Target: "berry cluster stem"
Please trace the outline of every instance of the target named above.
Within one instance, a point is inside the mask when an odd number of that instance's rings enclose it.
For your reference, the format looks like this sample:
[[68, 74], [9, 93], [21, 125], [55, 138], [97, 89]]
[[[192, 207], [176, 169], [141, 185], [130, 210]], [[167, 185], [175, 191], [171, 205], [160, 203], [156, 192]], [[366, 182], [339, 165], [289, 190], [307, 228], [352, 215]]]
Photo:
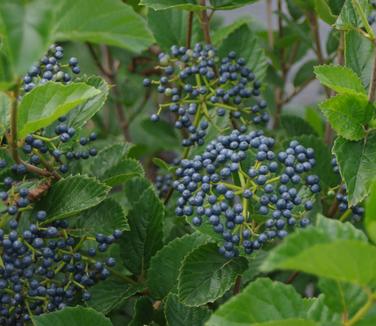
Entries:
[[[209, 17], [207, 13], [207, 10], [204, 8], [201, 13], [200, 21], [204, 36], [205, 41], [207, 44], [211, 44], [212, 43], [210, 34], [209, 23]], [[200, 0], [200, 5], [204, 7], [206, 6], [206, 0]]]

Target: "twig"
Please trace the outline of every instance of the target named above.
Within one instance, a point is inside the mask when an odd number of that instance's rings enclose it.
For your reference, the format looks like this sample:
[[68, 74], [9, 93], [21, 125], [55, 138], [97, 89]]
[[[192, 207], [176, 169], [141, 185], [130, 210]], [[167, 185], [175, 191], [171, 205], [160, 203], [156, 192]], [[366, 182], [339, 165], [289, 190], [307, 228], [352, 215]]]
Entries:
[[315, 79], [313, 76], [312, 78], [306, 81], [301, 85], [298, 87], [297, 87], [288, 95], [282, 100], [282, 104], [285, 104], [289, 102], [296, 96], [302, 92], [311, 82], [315, 80]]
[[17, 142], [18, 135], [17, 134], [17, 127], [18, 105], [18, 86], [16, 86], [16, 89], [13, 98], [13, 102], [12, 102], [10, 118], [11, 122], [10, 135], [9, 139], [11, 151], [11, 155], [14, 161], [19, 164], [21, 161], [18, 153]]
[[[376, 98], [376, 55], [375, 55], [373, 63], [373, 67], [370, 81], [370, 85], [369, 89], [368, 98], [369, 102], [374, 102]], [[375, 42], [374, 43], [375, 45]]]
[[239, 274], [236, 279], [233, 291], [234, 296], [235, 295], [239, 293], [241, 289], [241, 277]]
[[266, 3], [267, 24], [268, 30], [268, 40], [269, 48], [272, 49], [274, 44], [273, 32], [272, 9], [272, 0], [267, 0]]
[[186, 48], [191, 48], [191, 45], [192, 33], [194, 13], [191, 10], [188, 15], [188, 26], [187, 31], [186, 44]]
[[[282, 110], [283, 105], [282, 100], [284, 92], [286, 80], [286, 72], [287, 74], [286, 66], [284, 58], [285, 54], [284, 48], [280, 46], [279, 55], [279, 59], [281, 67], [281, 72], [282, 86], [277, 87], [275, 91], [275, 97], [276, 107], [273, 124], [273, 129], [277, 129], [279, 127]], [[279, 39], [283, 39], [284, 34], [282, 16], [282, 1], [278, 0], [277, 4], [278, 10], [278, 33]]]
[[90, 43], [86, 43], [86, 44], [93, 59], [95, 63], [95, 64], [104, 76], [108, 77], [110, 76], [110, 72], [106, 70], [104, 66], [102, 64], [94, 48]]
[[[318, 61], [320, 65], [324, 64], [325, 62], [322, 51], [320, 34], [317, 17], [314, 13], [310, 12], [308, 14], [307, 12], [307, 17], [310, 22], [312, 27], [312, 31], [315, 42], [315, 52], [317, 56]], [[331, 127], [329, 122], [327, 121], [325, 125], [325, 143], [327, 144], [331, 144], [333, 140], [333, 131]], [[329, 88], [325, 87], [324, 86], [324, 90], [327, 98], [331, 98], [331, 93]]]
[[288, 276], [288, 278], [285, 283], [288, 284], [289, 284], [293, 283], [295, 279], [299, 276], [300, 272], [296, 271], [292, 273]]
[[[200, 18], [201, 27], [203, 31], [205, 41], [207, 44], [211, 44], [212, 43], [209, 29], [209, 19], [206, 8], [205, 10], [204, 8], [201, 13], [201, 20]], [[200, 5], [205, 7], [206, 5], [206, 0], [200, 0]]]

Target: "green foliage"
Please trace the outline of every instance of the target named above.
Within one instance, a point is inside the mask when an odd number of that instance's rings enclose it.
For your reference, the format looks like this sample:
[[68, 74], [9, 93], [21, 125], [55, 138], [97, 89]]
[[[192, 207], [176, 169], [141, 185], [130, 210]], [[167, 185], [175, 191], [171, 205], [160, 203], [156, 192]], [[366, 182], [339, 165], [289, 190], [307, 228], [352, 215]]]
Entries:
[[61, 180], [53, 185], [46, 196], [45, 196], [43, 201], [39, 202], [36, 207], [36, 210], [45, 210], [48, 214], [50, 221], [62, 219], [73, 216], [78, 213], [95, 206], [102, 202], [106, 197], [110, 189], [109, 187], [94, 178], [85, 176], [75, 175], [77, 176], [71, 176]]
[[33, 323], [38, 326], [43, 326], [54, 325], [59, 326], [70, 325], [74, 326], [85, 325], [90, 325], [94, 324], [100, 326], [112, 326], [110, 320], [103, 315], [90, 308], [76, 307], [68, 307], [60, 311], [44, 315], [33, 317]]
[[22, 98], [19, 108], [19, 112], [17, 124], [19, 131], [18, 137], [23, 138], [27, 135], [39, 129], [47, 127], [49, 125], [60, 117], [68, 113], [73, 109], [100, 94], [100, 90], [97, 89], [84, 83], [78, 83], [67, 85], [63, 85], [51, 82], [36, 88]]
[[[55, 28], [55, 37], [59, 40], [71, 40], [111, 45], [123, 48], [137, 53], [142, 51], [152, 44], [154, 40], [143, 19], [133, 11], [132, 7], [115, 0], [99, 0], [83, 1], [77, 2], [73, 0], [64, 0], [56, 14], [58, 18]], [[84, 26], [82, 24], [82, 16], [86, 17]]]
[[249, 284], [242, 293], [230, 300], [218, 309], [210, 318], [208, 325], [218, 326], [223, 325], [283, 325], [283, 320], [288, 325], [310, 325], [309, 321], [303, 322], [307, 315], [307, 311], [309, 307], [295, 290], [292, 286], [281, 284], [283, 283], [274, 282], [269, 279], [260, 278]]
[[247, 263], [245, 259], [240, 257], [229, 260], [218, 254], [217, 245], [209, 243], [196, 249], [184, 259], [178, 279], [178, 295], [180, 300], [185, 304], [189, 306], [199, 306], [208, 302], [212, 302], [221, 297], [234, 284], [236, 277], [242, 273], [247, 268]]
[[[375, 162], [374, 158], [376, 145], [376, 137], [375, 133], [370, 133], [364, 140], [356, 141], [349, 141], [343, 138], [339, 137], [334, 144], [333, 151], [337, 158], [341, 174], [344, 180], [348, 192], [349, 202], [353, 205], [360, 202], [366, 197], [370, 190], [374, 176], [373, 170], [375, 166]], [[352, 159], [348, 159], [350, 155]]]
[[179, 301], [177, 295], [173, 294], [169, 294], [166, 300], [165, 306], [165, 310], [164, 310], [167, 322], [167, 325], [174, 326], [178, 326], [193, 325], [202, 326], [209, 317], [211, 312], [206, 308], [196, 307], [190, 307], [186, 306]]
[[162, 224], [164, 213], [164, 207], [150, 184], [140, 177], [136, 177], [128, 181], [125, 185], [125, 191], [131, 207], [128, 212], [128, 222], [131, 230], [126, 232], [121, 244], [122, 249], [121, 253], [125, 266], [132, 272], [137, 275], [144, 275], [150, 264], [150, 260], [162, 246], [163, 233]]
[[369, 103], [366, 96], [359, 94], [339, 94], [331, 98], [320, 104], [320, 108], [331, 124], [333, 128], [338, 134], [340, 136], [348, 140], [361, 140], [366, 134], [366, 130], [365, 126], [371, 119], [373, 115], [374, 106]]
[[208, 237], [197, 233], [192, 234], [183, 236], [185, 237], [175, 239], [161, 249], [152, 259], [150, 263], [150, 268], [148, 272], [148, 285], [153, 297], [160, 299], [165, 297], [170, 292], [176, 292], [178, 275], [184, 259], [191, 252], [208, 241]]
[[352, 92], [365, 94], [366, 91], [361, 81], [357, 75], [350, 69], [346, 67], [342, 66], [328, 65], [324, 65], [320, 66], [317, 66], [313, 69], [317, 78], [323, 85], [328, 87], [332, 89], [338, 93], [352, 93]]
[[[276, 3], [264, 0], [267, 11], [266, 23], [261, 22], [252, 0], [69, 0], [53, 1], [31, 0], [1, 0], [0, 5], [0, 297], [0, 325], [48, 325], [151, 326], [368, 326], [376, 324], [376, 166], [375, 101], [376, 95], [375, 38], [376, 6], [366, 0], [287, 0]], [[252, 141], [251, 148], [243, 151], [244, 141], [217, 137], [230, 134], [232, 130], [261, 131], [267, 137]], [[250, 120], [248, 112], [261, 113], [267, 111], [271, 119], [265, 126]], [[200, 134], [206, 134], [191, 146], [181, 146], [182, 139]], [[219, 154], [232, 157], [225, 169], [219, 171]], [[250, 165], [267, 179], [251, 177]], [[213, 143], [201, 161], [199, 157], [214, 138], [222, 143]], [[204, 46], [211, 41], [219, 56]], [[201, 41], [201, 54], [191, 50]], [[148, 116], [158, 111], [158, 124]], [[265, 143], [253, 151], [260, 139]], [[264, 151], [267, 141], [272, 146]]]

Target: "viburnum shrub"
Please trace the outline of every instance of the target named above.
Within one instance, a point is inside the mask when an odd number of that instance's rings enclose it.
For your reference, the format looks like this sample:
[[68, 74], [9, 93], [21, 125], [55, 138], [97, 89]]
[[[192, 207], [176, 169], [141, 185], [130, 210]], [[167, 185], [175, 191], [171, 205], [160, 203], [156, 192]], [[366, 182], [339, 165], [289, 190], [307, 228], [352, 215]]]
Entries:
[[108, 326], [112, 325], [207, 326], [251, 325], [258, 326], [376, 326], [376, 134], [375, 130], [376, 68], [375, 1], [361, 0], [258, 0], [151, 0], [131, 1], [109, 0], [0, 0], [0, 325], [9, 326]]

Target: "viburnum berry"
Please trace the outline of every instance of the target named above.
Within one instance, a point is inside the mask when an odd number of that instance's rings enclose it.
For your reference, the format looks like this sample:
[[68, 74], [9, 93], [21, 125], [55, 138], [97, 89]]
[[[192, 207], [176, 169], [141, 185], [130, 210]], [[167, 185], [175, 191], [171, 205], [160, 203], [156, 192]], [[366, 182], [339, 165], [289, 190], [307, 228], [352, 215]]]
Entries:
[[[111, 273], [110, 269], [115, 266], [116, 262], [114, 258], [109, 257], [103, 263], [96, 255], [95, 247], [84, 248], [93, 244], [86, 244], [85, 237], [81, 238], [74, 234], [70, 234], [74, 229], [69, 227], [68, 223], [63, 220], [46, 223], [47, 215], [45, 211], [38, 211], [36, 215], [39, 224], [23, 225], [22, 229], [14, 218], [8, 222], [9, 230], [0, 228], [0, 242], [3, 249], [0, 254], [3, 263], [0, 269], [0, 325], [24, 325], [24, 322], [30, 319], [30, 314], [37, 315], [61, 309], [68, 305], [76, 304], [77, 298], [81, 297], [83, 301], [91, 300], [90, 288], [99, 281], [108, 278]], [[115, 230], [114, 235], [100, 236], [109, 246], [121, 235], [121, 231]]]
[[214, 231], [222, 236], [223, 242], [219, 250], [224, 255], [229, 258], [241, 253], [250, 254], [261, 247], [267, 242], [277, 238], [283, 238], [296, 226], [305, 227], [310, 223], [306, 213], [313, 208], [314, 196], [320, 189], [318, 176], [309, 173], [316, 162], [313, 149], [304, 147], [297, 141], [291, 141], [287, 149], [278, 153], [273, 150], [275, 142], [273, 138], [265, 136], [262, 131], [253, 131], [247, 135], [235, 130], [231, 134], [219, 137], [208, 144], [203, 154], [197, 155], [191, 159], [182, 160], [176, 171], [178, 180], [174, 181], [174, 186], [180, 195], [177, 200], [176, 215], [181, 216], [187, 216], [194, 226], [205, 224], [211, 225]]
[[[159, 116], [163, 110], [167, 110], [176, 117], [175, 128], [183, 130], [182, 146], [202, 145], [210, 124], [218, 131], [225, 129], [239, 122], [239, 129], [244, 130], [249, 123], [258, 124], [267, 122], [269, 117], [266, 111], [267, 103], [260, 96], [261, 83], [257, 80], [255, 75], [246, 65], [246, 60], [240, 57], [233, 51], [223, 58], [218, 57], [216, 49], [211, 45], [196, 44], [191, 50], [184, 47], [172, 46], [170, 53], [160, 53], [159, 58], [160, 68], [162, 75], [159, 80], [144, 79], [144, 87], [157, 86], [157, 91], [165, 96], [168, 100], [159, 106], [158, 113], [150, 115], [153, 122], [159, 121]], [[227, 115], [229, 119], [229, 124], [223, 128], [217, 125], [217, 116], [222, 117]]]
[[[66, 70], [65, 65], [61, 61], [64, 56], [64, 50], [62, 46], [56, 45], [51, 45], [46, 55], [42, 58], [38, 64], [31, 67], [28, 73], [24, 76], [23, 81], [23, 88], [25, 92], [29, 92], [39, 84], [44, 84], [49, 81], [61, 82], [65, 84], [71, 82], [72, 78]], [[69, 59], [69, 66], [71, 70], [74, 74], [79, 74], [80, 70], [77, 58], [73, 57]]]
[[[352, 222], [357, 222], [361, 221], [364, 216], [364, 208], [360, 205], [350, 206], [348, 200], [346, 185], [342, 183], [342, 184], [337, 187], [336, 186], [337, 192], [335, 196], [335, 197], [338, 204], [338, 210], [342, 215], [343, 213], [344, 218], [350, 217]], [[339, 175], [340, 174], [339, 169], [339, 167], [336, 158], [334, 157], [331, 162], [333, 170], [333, 171]]]

